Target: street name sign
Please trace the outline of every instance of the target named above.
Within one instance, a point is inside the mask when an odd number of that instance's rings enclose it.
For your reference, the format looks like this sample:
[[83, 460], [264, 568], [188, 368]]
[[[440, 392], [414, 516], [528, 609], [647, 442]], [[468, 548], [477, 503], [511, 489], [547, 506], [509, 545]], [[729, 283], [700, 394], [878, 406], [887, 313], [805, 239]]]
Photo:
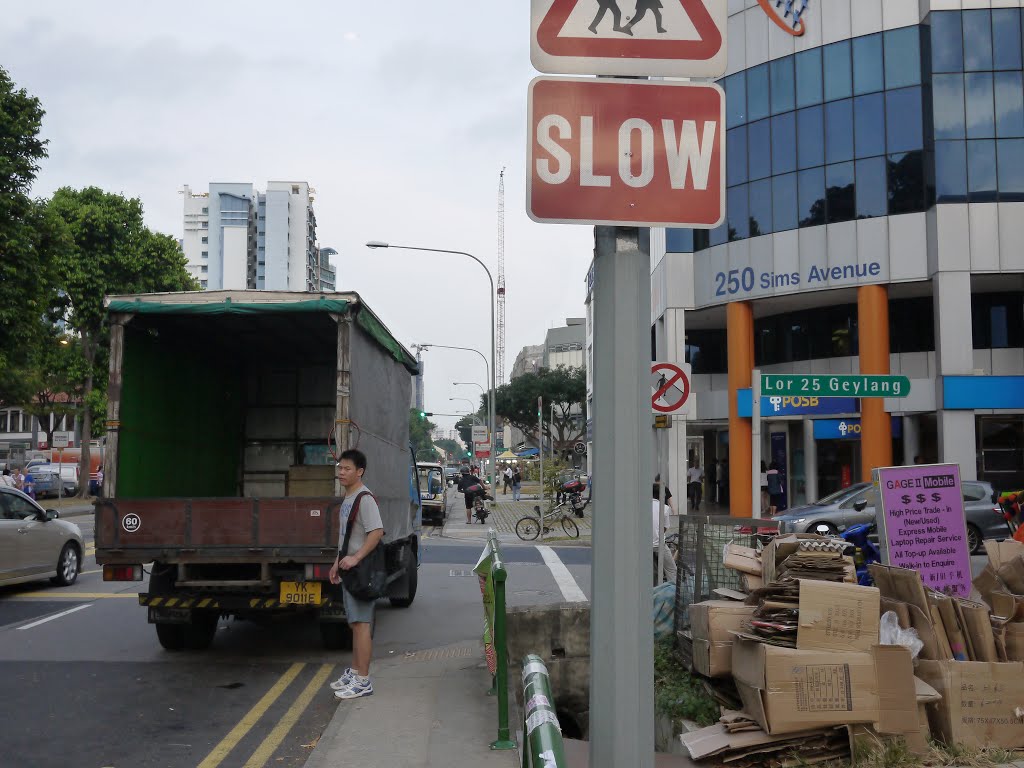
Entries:
[[538, 71], [550, 74], [579, 74], [716, 78], [724, 74], [727, 68], [726, 30], [728, 18], [728, 0], [664, 0], [655, 8], [639, 8], [630, 16], [630, 4], [603, 0], [531, 0], [531, 61]]
[[655, 415], [662, 414], [688, 415], [692, 410], [692, 404], [690, 380], [691, 370], [688, 364], [681, 365], [668, 362], [654, 362], [651, 369], [652, 377], [652, 411]]
[[53, 434], [53, 443], [51, 447], [59, 449], [69, 447], [71, 440], [71, 433], [67, 431], [55, 431]]
[[539, 78], [534, 79], [529, 87], [527, 212], [537, 222], [654, 227], [714, 228], [723, 222], [725, 207], [724, 93], [719, 85], [589, 78]]
[[788, 374], [784, 375], [761, 374], [761, 395], [810, 395], [820, 397], [899, 398], [908, 396], [910, 392], [910, 382], [907, 376], [889, 375], [838, 375]]

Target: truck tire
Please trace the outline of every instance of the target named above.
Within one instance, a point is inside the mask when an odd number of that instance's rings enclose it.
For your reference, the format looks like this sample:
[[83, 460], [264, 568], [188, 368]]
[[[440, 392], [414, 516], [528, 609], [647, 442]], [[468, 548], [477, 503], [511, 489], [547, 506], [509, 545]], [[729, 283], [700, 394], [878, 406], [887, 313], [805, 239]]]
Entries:
[[184, 645], [187, 650], [207, 650], [213, 642], [218, 626], [219, 614], [212, 612], [197, 612], [193, 614], [192, 623], [184, 626]]
[[185, 649], [185, 625], [177, 624], [157, 623], [155, 626], [159, 643], [165, 650], [172, 651], [179, 651]]
[[351, 650], [353, 642], [351, 629], [346, 622], [321, 622], [319, 626], [323, 645], [326, 650]]
[[397, 608], [406, 608], [410, 607], [414, 600], [416, 595], [418, 584], [418, 564], [415, 550], [411, 545], [408, 550], [408, 562], [406, 566], [406, 573], [401, 582], [406, 588], [404, 591], [405, 597], [389, 597], [391, 606]]

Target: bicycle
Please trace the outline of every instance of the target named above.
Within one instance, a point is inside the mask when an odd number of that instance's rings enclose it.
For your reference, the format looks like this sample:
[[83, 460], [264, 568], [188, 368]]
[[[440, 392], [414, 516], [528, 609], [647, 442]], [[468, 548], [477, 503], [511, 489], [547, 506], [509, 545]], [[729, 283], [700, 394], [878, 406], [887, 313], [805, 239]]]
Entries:
[[[578, 538], [580, 533], [578, 525], [572, 518], [572, 514], [568, 510], [569, 502], [567, 501], [553, 507], [547, 515], [542, 515], [539, 504], [534, 506], [535, 516], [524, 516], [517, 521], [515, 531], [518, 537], [525, 541], [534, 541], [540, 534], [543, 518], [553, 518], [558, 510], [562, 510], [558, 521], [566, 535], [573, 539]], [[544, 534], [551, 533], [553, 529], [544, 524], [543, 528]]]

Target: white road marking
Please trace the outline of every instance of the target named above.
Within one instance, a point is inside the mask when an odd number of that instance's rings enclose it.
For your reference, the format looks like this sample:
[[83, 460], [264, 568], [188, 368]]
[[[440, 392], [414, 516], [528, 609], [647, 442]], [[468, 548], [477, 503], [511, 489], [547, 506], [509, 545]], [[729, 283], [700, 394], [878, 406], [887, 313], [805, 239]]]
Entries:
[[26, 625], [19, 627], [19, 630], [27, 630], [84, 609], [90, 607], [93, 603], [87, 603], [67, 610], [48, 617]]
[[588, 598], [579, 586], [572, 575], [552, 548], [542, 545], [537, 545], [536, 547], [552, 574], [566, 602], [588, 602]]

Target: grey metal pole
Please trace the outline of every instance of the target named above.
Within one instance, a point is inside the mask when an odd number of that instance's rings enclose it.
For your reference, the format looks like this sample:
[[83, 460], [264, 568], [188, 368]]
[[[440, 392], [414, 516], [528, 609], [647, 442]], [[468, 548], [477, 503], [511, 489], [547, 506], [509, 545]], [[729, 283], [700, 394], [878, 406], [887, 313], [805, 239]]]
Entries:
[[760, 370], [755, 368], [752, 372], [752, 438], [751, 443], [752, 449], [751, 453], [752, 457], [752, 519], [761, 519], [761, 488], [760, 484], [761, 444], [761, 416], [760, 412], [761, 390], [761, 377]]
[[544, 501], [545, 503], [544, 467], [543, 432], [543, 412], [542, 397], [538, 397], [538, 420], [539, 424], [538, 428], [539, 448], [538, 454], [539, 458], [540, 485], [539, 494], [540, 503], [539, 524], [540, 529], [539, 534], [540, 540], [544, 542], [545, 516]]
[[653, 636], [649, 629], [652, 608], [651, 495], [653, 461], [650, 431], [650, 303], [649, 230], [600, 226], [595, 229], [595, 277], [593, 293], [594, 341], [594, 465], [599, 491], [594, 498], [591, 632], [590, 757], [591, 768], [654, 768]]

